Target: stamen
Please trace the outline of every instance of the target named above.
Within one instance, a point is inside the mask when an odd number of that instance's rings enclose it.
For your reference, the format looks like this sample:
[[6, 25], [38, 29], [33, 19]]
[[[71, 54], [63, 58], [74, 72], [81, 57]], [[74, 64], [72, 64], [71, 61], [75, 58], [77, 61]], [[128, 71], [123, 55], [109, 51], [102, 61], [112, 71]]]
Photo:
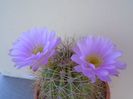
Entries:
[[96, 68], [100, 66], [102, 62], [102, 59], [99, 57], [95, 55], [91, 55], [93, 56], [88, 56], [86, 60], [90, 63], [94, 65]]
[[40, 53], [43, 52], [43, 47], [38, 47], [34, 48], [34, 49], [32, 53], [36, 55], [39, 51]]

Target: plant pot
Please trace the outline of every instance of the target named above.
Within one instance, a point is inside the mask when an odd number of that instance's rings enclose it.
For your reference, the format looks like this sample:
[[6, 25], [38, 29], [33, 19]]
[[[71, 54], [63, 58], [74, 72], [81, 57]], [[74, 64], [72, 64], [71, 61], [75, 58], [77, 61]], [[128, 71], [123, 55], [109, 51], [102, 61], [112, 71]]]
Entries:
[[35, 83], [34, 90], [34, 99], [39, 99], [40, 89], [40, 82], [39, 81]]
[[106, 84], [106, 99], [110, 99], [110, 89], [108, 83], [104, 83]]
[[[40, 89], [40, 83], [38, 81], [35, 85], [34, 92], [34, 99], [39, 99]], [[105, 99], [110, 99], [110, 89], [108, 83], [104, 83], [106, 88], [105, 89]]]

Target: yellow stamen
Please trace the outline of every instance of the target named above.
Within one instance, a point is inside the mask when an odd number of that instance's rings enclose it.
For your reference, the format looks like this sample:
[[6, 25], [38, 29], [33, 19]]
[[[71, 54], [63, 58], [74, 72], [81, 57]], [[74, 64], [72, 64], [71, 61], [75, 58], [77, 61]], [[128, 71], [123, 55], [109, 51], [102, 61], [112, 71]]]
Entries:
[[43, 51], [43, 47], [38, 47], [34, 48], [34, 49], [32, 53], [36, 55], [39, 51], [41, 53]]
[[94, 65], [96, 68], [100, 66], [102, 62], [102, 59], [99, 57], [95, 55], [90, 55], [92, 56], [88, 56], [86, 60], [90, 63]]

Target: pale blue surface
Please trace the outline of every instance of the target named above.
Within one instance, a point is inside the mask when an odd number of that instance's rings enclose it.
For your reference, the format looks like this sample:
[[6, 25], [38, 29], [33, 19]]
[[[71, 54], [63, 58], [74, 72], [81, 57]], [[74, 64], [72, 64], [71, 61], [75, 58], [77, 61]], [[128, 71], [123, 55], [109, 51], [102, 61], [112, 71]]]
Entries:
[[33, 82], [35, 81], [25, 79], [15, 78], [4, 76], [0, 75], [0, 99], [33, 99]]

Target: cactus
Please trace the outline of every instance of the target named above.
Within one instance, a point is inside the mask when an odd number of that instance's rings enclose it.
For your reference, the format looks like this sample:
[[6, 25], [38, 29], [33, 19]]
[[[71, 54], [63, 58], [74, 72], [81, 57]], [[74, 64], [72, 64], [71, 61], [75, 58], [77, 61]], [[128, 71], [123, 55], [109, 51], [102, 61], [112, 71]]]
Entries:
[[50, 59], [48, 63], [40, 72], [40, 79], [39, 77], [40, 83], [40, 93], [39, 95], [40, 99], [105, 99], [105, 83], [99, 80], [98, 79], [95, 83], [91, 83], [89, 79], [84, 76], [80, 73], [75, 72], [73, 69], [73, 67], [77, 64], [70, 60], [73, 53], [72, 49], [74, 40], [68, 40], [60, 45], [57, 49], [57, 53], [54, 57]]

